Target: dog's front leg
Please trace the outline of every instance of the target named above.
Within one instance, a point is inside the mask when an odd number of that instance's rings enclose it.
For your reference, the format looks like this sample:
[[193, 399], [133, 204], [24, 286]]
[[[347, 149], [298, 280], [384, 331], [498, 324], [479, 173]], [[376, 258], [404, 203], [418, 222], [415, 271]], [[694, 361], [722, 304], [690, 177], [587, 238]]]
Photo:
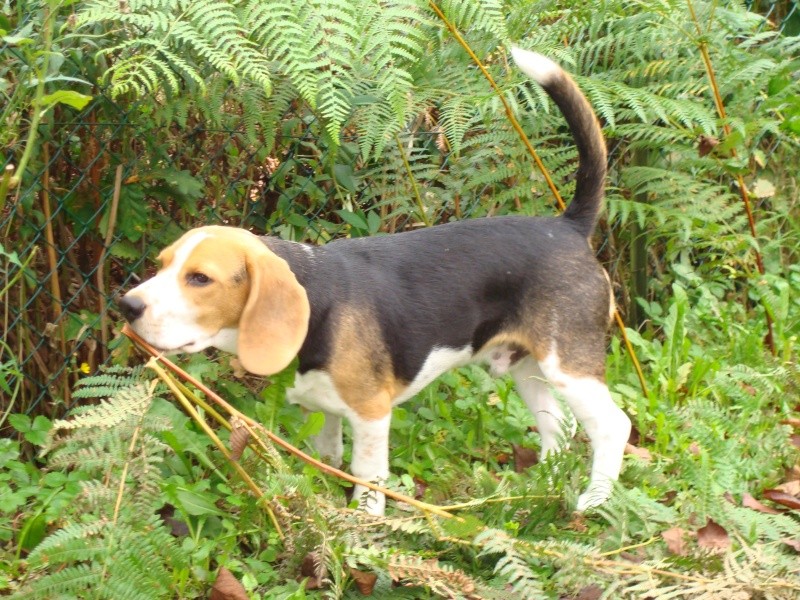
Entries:
[[342, 464], [343, 450], [342, 427], [342, 418], [331, 413], [323, 412], [325, 419], [323, 427], [318, 434], [314, 435], [311, 441], [313, 446], [323, 460], [328, 464], [336, 468], [340, 468]]
[[[354, 416], [349, 419], [352, 427], [353, 444], [351, 470], [352, 474], [361, 479], [383, 485], [388, 477], [389, 473], [389, 463], [388, 450], [391, 413], [390, 411], [383, 417], [370, 419]], [[353, 498], [358, 500], [360, 507], [370, 514], [375, 515], [383, 515], [385, 507], [385, 495], [361, 485], [356, 485], [353, 494]]]

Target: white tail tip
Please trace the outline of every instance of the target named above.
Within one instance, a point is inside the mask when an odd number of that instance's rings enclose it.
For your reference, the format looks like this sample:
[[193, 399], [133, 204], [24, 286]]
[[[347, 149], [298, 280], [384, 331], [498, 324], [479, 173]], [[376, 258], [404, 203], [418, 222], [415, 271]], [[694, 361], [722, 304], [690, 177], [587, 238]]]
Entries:
[[541, 54], [516, 47], [512, 47], [511, 52], [513, 59], [521, 71], [542, 85], [546, 85], [562, 72], [561, 67], [555, 62]]

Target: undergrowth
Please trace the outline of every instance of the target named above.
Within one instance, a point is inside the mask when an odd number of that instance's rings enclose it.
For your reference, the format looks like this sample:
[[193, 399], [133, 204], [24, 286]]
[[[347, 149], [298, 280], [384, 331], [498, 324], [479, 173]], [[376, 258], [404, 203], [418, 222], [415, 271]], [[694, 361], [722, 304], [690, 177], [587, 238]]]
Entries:
[[[544, 463], [523, 466], [515, 452], [538, 443], [532, 420], [507, 379], [493, 380], [478, 366], [451, 372], [394, 413], [391, 488], [439, 505], [462, 505], [451, 520], [421, 514], [407, 506], [391, 503], [386, 517], [376, 518], [348, 508], [344, 486], [283, 452], [271, 451], [264, 462], [248, 449], [240, 462], [266, 493], [280, 531], [195, 423], [172, 406], [151, 370], [115, 371], [84, 379], [76, 394], [106, 398], [54, 423], [41, 449], [44, 477], [66, 472], [77, 482], [56, 513], [46, 511], [49, 499], [22, 485], [24, 464], [14, 453], [19, 447], [6, 439], [3, 454], [12, 492], [27, 493], [28, 511], [47, 515], [37, 539], [29, 539], [14, 557], [5, 553], [6, 589], [18, 598], [203, 598], [221, 566], [231, 571], [253, 598], [357, 598], [365, 589], [376, 598], [570, 598], [595, 585], [609, 597], [692, 598], [736, 597], [794, 598], [800, 590], [795, 541], [800, 539], [800, 521], [795, 513], [755, 509], [742, 501], [797, 476], [798, 453], [783, 422], [796, 417], [797, 367], [764, 356], [758, 328], [743, 330], [734, 345], [708, 325], [724, 318], [734, 328], [741, 318], [722, 301], [709, 310], [708, 299], [676, 285], [671, 305], [651, 319], [665, 334], [655, 342], [628, 331], [645, 364], [652, 397], [644, 399], [633, 391], [633, 374], [616, 341], [612, 341], [608, 368], [617, 400], [633, 418], [639, 437], [611, 500], [587, 516], [571, 510], [587, 475], [588, 445], [580, 432], [569, 450]], [[302, 447], [321, 424], [280, 400], [293, 375], [287, 370], [258, 395], [250, 391], [252, 381], [229, 378], [227, 394], [243, 410]], [[225, 364], [194, 355], [186, 361], [189, 369], [214, 377], [227, 373]], [[13, 525], [7, 533], [19, 541], [22, 530]], [[709, 537], [709, 527], [720, 529], [722, 538]]]
[[[691, 2], [704, 29], [698, 33], [684, 2], [450, 2], [437, 3], [492, 74], [567, 198], [576, 154], [561, 117], [539, 89], [508, 66], [508, 40], [546, 53], [568, 66], [598, 112], [613, 154], [601, 253], [623, 306], [642, 315], [627, 332], [644, 370], [646, 396], [619, 337], [611, 337], [607, 377], [616, 399], [636, 424], [619, 485], [609, 502], [584, 516], [572, 511], [587, 476], [588, 445], [580, 432], [568, 451], [539, 464], [526, 453], [539, 447], [533, 420], [507, 379], [493, 380], [478, 366], [450, 372], [393, 413], [390, 487], [434, 504], [454, 506], [457, 519], [440, 519], [391, 502], [385, 519], [349, 509], [345, 486], [284, 452], [245, 452], [239, 461], [267, 498], [257, 500], [195, 421], [178, 409], [151, 370], [115, 370], [83, 379], [73, 395], [83, 402], [62, 421], [9, 413], [17, 437], [0, 439], [0, 593], [19, 598], [204, 598], [224, 566], [252, 598], [511, 598], [611, 598], [797, 598], [800, 594], [798, 510], [785, 510], [800, 496], [797, 440], [800, 270], [797, 266], [798, 40], [735, 2]], [[2, 115], [12, 141], [40, 75], [52, 71], [54, 82], [75, 82], [70, 65], [92, 65], [91, 77], [119, 99], [135, 99], [166, 130], [192, 130], [197, 122], [240, 131], [244, 146], [227, 148], [255, 168], [264, 196], [220, 193], [232, 179], [205, 145], [164, 175], [180, 142], [159, 136], [151, 160], [134, 160], [154, 181], [171, 180], [164, 190], [129, 177], [122, 189], [119, 225], [124, 238], [111, 253], [137, 264], [181, 223], [226, 218], [289, 238], [323, 242], [336, 235], [369, 235], [435, 221], [512, 212], [550, 214], [550, 198], [496, 95], [424, 1], [334, 1], [322, 12], [318, 2], [246, 3], [95, 0], [74, 5], [48, 1], [42, 22], [21, 20], [5, 58], [4, 94], [12, 100]], [[264, 380], [234, 377], [226, 358], [194, 354], [183, 363], [247, 414], [304, 449], [322, 421], [282, 401], [292, 372]], [[46, 280], [57, 265], [22, 276], [24, 261], [0, 247], [9, 281], [1, 290], [7, 312], [35, 279]], [[24, 385], [16, 347], [4, 330], [2, 372], [14, 375], [1, 391], [15, 399]], [[39, 30], [52, 20], [71, 60], [41, 61]], [[728, 116], [717, 115], [700, 49], [708, 50]], [[280, 144], [281, 136], [296, 135], [300, 123], [310, 127], [302, 158]], [[22, 203], [5, 212], [31, 218], [20, 231], [39, 234], [42, 217]], [[633, 255], [640, 252], [649, 275], [642, 289], [631, 288]], [[59, 207], [76, 223], [106, 222], [93, 212], [78, 218], [78, 196]], [[758, 216], [752, 236], [740, 199], [743, 182]], [[774, 325], [774, 354], [764, 349], [767, 316]], [[124, 364], [131, 348], [118, 341], [112, 356]], [[261, 136], [265, 145], [254, 158], [242, 150]], [[183, 165], [208, 162], [213, 178]], [[82, 271], [61, 272], [63, 282], [79, 282]], [[759, 248], [766, 270], [761, 274], [752, 249]], [[60, 180], [51, 191], [74, 187]], [[240, 214], [250, 204], [255, 217]]]

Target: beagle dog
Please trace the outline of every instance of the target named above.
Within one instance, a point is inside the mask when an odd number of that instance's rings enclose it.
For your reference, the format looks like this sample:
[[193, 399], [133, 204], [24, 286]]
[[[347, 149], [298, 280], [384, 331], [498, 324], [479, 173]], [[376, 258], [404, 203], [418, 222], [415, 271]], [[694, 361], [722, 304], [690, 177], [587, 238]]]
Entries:
[[[353, 425], [352, 474], [367, 481], [383, 482], [389, 474], [388, 442], [392, 407], [411, 398], [446, 370], [475, 361], [488, 363], [494, 373], [511, 373], [519, 394], [536, 416], [544, 458], [560, 449], [563, 431], [575, 431], [573, 415], [589, 434], [593, 455], [589, 485], [576, 503], [580, 512], [607, 500], [621, 467], [631, 421], [614, 403], [604, 380], [606, 336], [613, 305], [610, 282], [588, 243], [601, 207], [606, 169], [606, 148], [596, 116], [572, 79], [554, 62], [539, 54], [514, 48], [513, 56], [519, 68], [542, 86], [562, 111], [580, 152], [575, 196], [562, 216], [546, 218], [517, 216], [474, 219], [385, 236], [338, 240], [319, 247], [255, 235], [243, 229], [209, 226], [191, 230], [160, 254], [161, 271], [122, 297], [118, 305], [133, 329], [149, 343], [167, 352], [196, 352], [211, 346], [237, 354], [243, 367], [254, 374], [271, 376], [300, 358], [295, 381], [287, 400], [325, 414], [325, 424], [315, 440], [317, 451], [336, 467], [342, 460], [342, 417]], [[368, 512], [383, 515], [386, 498], [359, 485], [353, 492]], [[554, 396], [553, 389], [562, 396], [569, 411]]]

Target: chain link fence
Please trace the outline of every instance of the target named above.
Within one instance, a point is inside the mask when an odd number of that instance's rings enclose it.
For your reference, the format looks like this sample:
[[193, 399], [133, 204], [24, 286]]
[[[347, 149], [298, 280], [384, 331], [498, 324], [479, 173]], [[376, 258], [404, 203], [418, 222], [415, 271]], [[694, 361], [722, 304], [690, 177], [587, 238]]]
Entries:
[[[239, 121], [230, 126], [213, 126], [187, 115], [154, 115], [152, 103], [118, 103], [105, 95], [101, 86], [94, 86], [92, 103], [82, 112], [61, 106], [50, 112], [39, 128], [38, 157], [30, 163], [15, 194], [0, 200], [0, 272], [2, 276], [2, 346], [0, 410], [4, 414], [21, 410], [59, 416], [71, 407], [71, 389], [79, 377], [112, 360], [124, 361], [130, 346], [120, 337], [115, 298], [150, 273], [154, 253], [188, 228], [205, 223], [228, 223], [290, 238], [319, 242], [335, 237], [344, 227], [362, 234], [400, 230], [420, 223], [412, 206], [380, 206], [380, 223], [373, 223], [355, 209], [364, 201], [371, 202], [370, 186], [376, 179], [362, 173], [357, 178], [343, 165], [337, 165], [320, 138], [322, 128], [303, 109], [289, 101], [273, 132], [247, 133], [243, 106]], [[797, 2], [753, 2], [751, 7], [775, 21], [795, 26]], [[0, 161], [4, 168], [12, 163], [18, 139]], [[476, 206], [467, 203], [456, 210], [456, 217], [468, 216]], [[342, 148], [352, 145], [357, 153], [357, 138], [345, 136]], [[233, 88], [222, 102], [238, 106]], [[18, 52], [14, 46], [0, 46], [0, 54]], [[321, 169], [335, 174], [330, 179], [319, 176]], [[435, 173], [427, 179], [435, 183]]]
[[[1, 415], [22, 410], [59, 416], [71, 407], [71, 390], [78, 378], [111, 361], [126, 361], [130, 346], [119, 334], [121, 318], [114, 304], [118, 296], [153, 272], [154, 255], [184, 231], [201, 224], [224, 223], [294, 239], [320, 243], [338, 236], [344, 228], [360, 234], [407, 229], [413, 219], [404, 207], [382, 207], [380, 223], [368, 222], [356, 209], [370, 193], [371, 177], [339, 169], [339, 181], [320, 175], [320, 171], [336, 171], [331, 148], [320, 144], [323, 126], [301, 107], [290, 105], [267, 136], [246, 133], [246, 115], [240, 113], [231, 127], [215, 127], [191, 117], [152, 116], [150, 103], [125, 104], [109, 98], [100, 85], [95, 87], [91, 104], [81, 112], [58, 106], [39, 127], [38, 157], [21, 177], [22, 183], [0, 209], [2, 293], [3, 313]], [[235, 88], [229, 87], [221, 103], [234, 114], [239, 110]], [[358, 138], [344, 135], [341, 147], [355, 146]], [[2, 167], [12, 166], [14, 151], [6, 153]], [[0, 54], [16, 50], [8, 45], [0, 47]]]

